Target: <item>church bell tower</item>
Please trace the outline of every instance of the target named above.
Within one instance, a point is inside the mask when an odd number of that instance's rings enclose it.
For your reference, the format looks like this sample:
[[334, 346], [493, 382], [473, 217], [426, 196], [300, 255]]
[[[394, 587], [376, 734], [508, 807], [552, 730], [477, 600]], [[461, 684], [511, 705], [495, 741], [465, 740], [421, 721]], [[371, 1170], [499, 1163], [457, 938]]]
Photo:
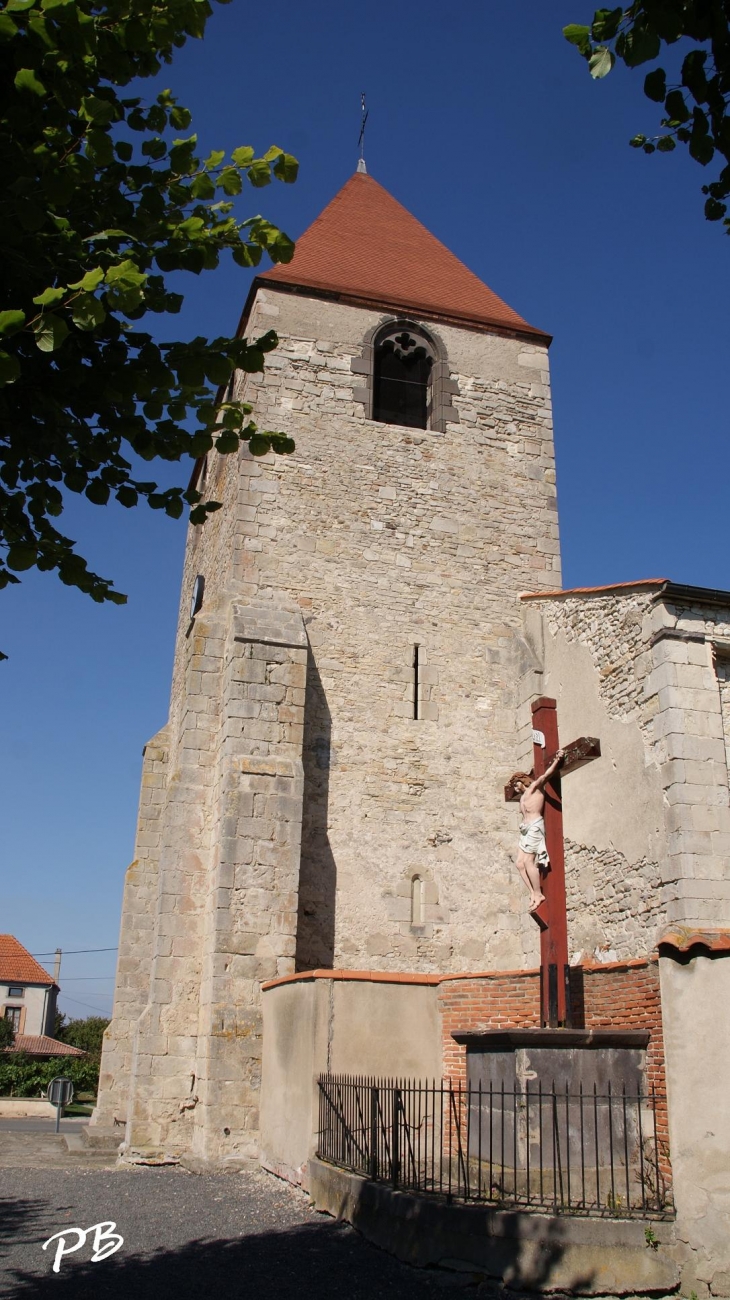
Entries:
[[501, 794], [505, 771], [518, 757], [515, 727], [516, 633], [520, 626], [519, 593], [561, 586], [547, 337], [506, 305], [372, 178], [358, 170], [298, 241], [294, 261], [255, 277], [240, 328], [250, 338], [274, 328], [280, 340], [262, 375], [237, 375], [235, 394], [252, 405], [258, 426], [284, 431], [297, 443], [292, 456], [209, 455], [199, 469], [208, 496], [224, 505], [203, 527], [190, 528], [186, 550], [169, 721], [146, 747], [136, 854], [127, 876], [114, 1013], [104, 1052], [97, 1124], [126, 1121], [126, 1150], [190, 1155], [220, 1164], [256, 1158], [261, 1051], [260, 984], [267, 979], [317, 967], [422, 973], [521, 968], [537, 963], [537, 930], [522, 908], [522, 886], [511, 865], [513, 828]]

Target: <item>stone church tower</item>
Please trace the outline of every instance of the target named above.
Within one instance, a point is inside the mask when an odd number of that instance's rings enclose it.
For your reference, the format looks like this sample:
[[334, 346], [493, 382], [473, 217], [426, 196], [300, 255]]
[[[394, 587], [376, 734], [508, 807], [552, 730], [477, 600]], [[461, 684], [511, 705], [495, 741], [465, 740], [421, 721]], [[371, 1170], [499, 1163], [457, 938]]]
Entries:
[[515, 723], [521, 591], [553, 591], [560, 581], [547, 338], [504, 303], [370, 177], [358, 171], [301, 238], [293, 261], [255, 278], [240, 328], [250, 338], [274, 328], [281, 342], [261, 375], [237, 375], [235, 394], [252, 405], [258, 426], [285, 431], [297, 441], [292, 457], [210, 456], [197, 468], [208, 495], [224, 504], [203, 528], [189, 529], [168, 724], [146, 746], [136, 852], [126, 882], [114, 1016], [105, 1044], [97, 1125], [126, 1120], [126, 1149], [188, 1154], [216, 1162], [256, 1157], [261, 1056], [260, 984], [267, 979], [317, 967], [410, 972], [522, 969], [538, 964], [538, 942], [513, 865], [514, 814], [502, 802], [505, 777], [521, 757]]

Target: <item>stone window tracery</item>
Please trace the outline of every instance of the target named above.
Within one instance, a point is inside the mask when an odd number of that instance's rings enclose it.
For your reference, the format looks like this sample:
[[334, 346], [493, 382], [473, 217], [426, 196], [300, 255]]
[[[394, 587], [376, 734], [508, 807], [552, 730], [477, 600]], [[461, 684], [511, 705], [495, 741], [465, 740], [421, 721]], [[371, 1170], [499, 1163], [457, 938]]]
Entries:
[[418, 428], [427, 428], [431, 394], [431, 375], [434, 359], [425, 341], [420, 341], [409, 331], [404, 329], [397, 332], [389, 332], [376, 344], [374, 352], [373, 401], [373, 420]]
[[351, 366], [353, 372], [363, 376], [364, 386], [354, 390], [353, 397], [363, 405], [365, 417], [376, 421], [444, 433], [447, 422], [458, 422], [458, 413], [451, 403], [459, 388], [450, 374], [445, 348], [436, 334], [411, 320], [399, 318], [383, 322], [371, 330], [365, 338], [362, 355], [352, 359]]

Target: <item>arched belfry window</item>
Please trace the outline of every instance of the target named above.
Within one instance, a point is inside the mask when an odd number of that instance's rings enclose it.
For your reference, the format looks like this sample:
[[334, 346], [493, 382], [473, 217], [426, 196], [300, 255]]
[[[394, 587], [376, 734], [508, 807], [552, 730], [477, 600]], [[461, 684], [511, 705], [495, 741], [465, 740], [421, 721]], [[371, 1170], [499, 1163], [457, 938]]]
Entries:
[[368, 332], [364, 340], [362, 354], [351, 359], [351, 370], [362, 378], [362, 386], [353, 389], [353, 400], [362, 403], [365, 418], [407, 427], [427, 429], [433, 432], [444, 432], [448, 422], [458, 423], [459, 415], [451, 400], [459, 392], [456, 377], [452, 378], [444, 345], [435, 331], [428, 331], [418, 323], [400, 318], [381, 323]]
[[376, 343], [374, 353], [373, 418], [378, 421], [423, 429], [427, 428], [430, 404], [432, 372], [434, 357], [426, 339], [404, 328], [384, 333]]

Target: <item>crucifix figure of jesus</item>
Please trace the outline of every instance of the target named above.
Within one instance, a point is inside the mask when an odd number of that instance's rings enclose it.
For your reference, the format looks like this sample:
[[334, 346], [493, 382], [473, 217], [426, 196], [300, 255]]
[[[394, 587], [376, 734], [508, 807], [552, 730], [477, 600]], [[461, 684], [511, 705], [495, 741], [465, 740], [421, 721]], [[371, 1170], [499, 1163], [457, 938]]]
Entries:
[[[521, 802], [525, 831], [521, 836], [518, 869], [524, 867], [527, 885], [531, 893], [531, 914], [539, 926], [541, 934], [541, 1019], [544, 1026], [569, 1026], [571, 1022], [566, 896], [561, 784], [562, 777], [600, 756], [600, 741], [592, 737], [583, 737], [561, 749], [559, 744], [556, 700], [541, 696], [532, 705], [533, 741], [533, 774], [515, 773], [504, 789], [507, 802]], [[532, 825], [535, 847], [529, 850], [533, 840], [528, 841]]]
[[563, 750], [559, 749], [544, 773], [535, 778], [526, 773], [516, 772], [511, 779], [512, 786], [519, 799], [522, 820], [516, 866], [530, 893], [530, 911], [534, 912], [545, 901], [540, 874], [549, 870], [549, 857], [546, 846], [544, 812], [546, 799], [545, 784], [557, 769], [563, 757]]

